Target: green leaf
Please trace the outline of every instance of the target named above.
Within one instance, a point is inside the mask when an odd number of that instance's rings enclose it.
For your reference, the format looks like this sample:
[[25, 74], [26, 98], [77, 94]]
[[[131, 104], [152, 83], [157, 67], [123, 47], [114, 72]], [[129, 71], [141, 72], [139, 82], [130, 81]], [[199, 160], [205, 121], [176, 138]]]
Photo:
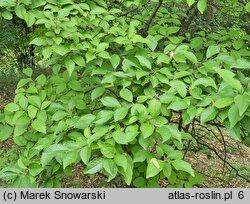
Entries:
[[31, 5], [32, 9], [40, 7], [46, 4], [46, 1], [42, 0], [37, 0], [31, 3], [33, 4]]
[[169, 26], [171, 27], [167, 27], [167, 35], [170, 35], [176, 33], [180, 30], [180, 27], [178, 26]]
[[195, 0], [187, 0], [187, 3], [189, 7], [193, 5], [195, 2]]
[[85, 129], [87, 127], [95, 120], [96, 116], [91, 114], [89, 114], [81, 116], [75, 124], [74, 127], [80, 129]]
[[164, 49], [164, 54], [169, 54], [170, 51], [173, 51], [176, 47], [176, 45], [171, 44], [167, 45]]
[[40, 138], [38, 141], [32, 148], [36, 150], [40, 150], [44, 149], [44, 148], [49, 146], [52, 145], [53, 141], [51, 139], [47, 138]]
[[76, 161], [78, 157], [78, 151], [72, 151], [68, 152], [64, 155], [63, 160], [63, 169], [64, 169], [68, 166], [75, 162], [76, 162]]
[[238, 107], [234, 104], [235, 105], [232, 105], [228, 112], [228, 116], [230, 123], [230, 128], [233, 128], [242, 118], [242, 116], [240, 116]]
[[91, 148], [87, 146], [85, 147], [83, 147], [80, 152], [80, 156], [82, 161], [83, 161], [83, 163], [87, 165], [91, 156]]
[[186, 63], [186, 58], [184, 54], [182, 53], [184, 52], [179, 52], [174, 54], [174, 58], [173, 59], [178, 63]]
[[16, 5], [15, 10], [16, 15], [21, 19], [24, 19], [25, 13], [26, 15], [26, 9], [25, 11], [24, 5]]
[[167, 104], [171, 102], [175, 99], [175, 96], [174, 95], [165, 93], [166, 94], [164, 94], [159, 97], [161, 102]]
[[171, 164], [167, 163], [165, 163], [163, 167], [163, 174], [168, 178], [171, 176], [172, 170]]
[[99, 53], [105, 51], [109, 46], [109, 44], [107, 43], [102, 43], [104, 42], [101, 43], [97, 46], [95, 51], [97, 52], [95, 53]]
[[238, 80], [234, 79], [235, 74], [232, 72], [228, 70], [218, 68], [214, 67], [214, 69], [228, 84], [232, 87], [241, 92], [243, 89], [242, 85], [241, 84]]
[[38, 108], [38, 110], [41, 106], [42, 101], [41, 100], [39, 96], [29, 96], [28, 98], [28, 102], [32, 105]]
[[250, 61], [242, 58], [238, 59], [237, 58], [236, 62], [232, 63], [230, 67], [232, 68], [241, 69], [250, 69]]
[[181, 110], [189, 108], [188, 107], [188, 105], [186, 101], [184, 100], [179, 100], [181, 99], [174, 101], [169, 105], [168, 109], [171, 109], [177, 111]]
[[100, 171], [103, 167], [103, 159], [99, 158], [97, 158], [89, 162], [85, 170], [84, 169], [84, 174], [94, 174]]
[[87, 64], [88, 63], [94, 59], [96, 58], [96, 56], [93, 52], [89, 51], [85, 54], [86, 60]]
[[146, 171], [146, 177], [147, 179], [153, 177], [157, 175], [161, 172], [163, 168], [164, 162], [160, 160], [155, 159], [157, 158], [152, 158], [148, 164]]
[[17, 137], [21, 135], [25, 132], [27, 131], [27, 126], [29, 125], [25, 124], [19, 124], [21, 125], [16, 125], [14, 131], [13, 137]]
[[30, 175], [34, 176], [34, 177], [40, 174], [44, 169], [39, 163], [32, 163], [29, 165], [29, 169]]
[[44, 86], [45, 85], [47, 80], [44, 74], [42, 74], [36, 78], [37, 81], [40, 86]]
[[119, 55], [115, 54], [113, 55], [112, 55], [110, 59], [111, 65], [112, 65], [114, 69], [116, 69], [120, 63], [120, 59]]
[[101, 101], [102, 102], [104, 106], [115, 108], [120, 108], [121, 106], [118, 100], [112, 97], [107, 96], [107, 97], [102, 98]]
[[98, 87], [94, 89], [91, 93], [91, 99], [92, 101], [99, 97], [103, 95], [105, 91], [105, 88], [101, 87]]
[[207, 0], [199, 0], [197, 6], [197, 7], [201, 14], [202, 13], [203, 14], [207, 6]]
[[[28, 44], [33, 45], [31, 44], [39, 46], [43, 46], [47, 45], [47, 41], [46, 38], [41, 37], [37, 37], [35, 38]], [[45, 50], [44, 52], [50, 52], [50, 51]], [[47, 53], [44, 54], [47, 55], [45, 54], [50, 55]]]
[[161, 136], [163, 140], [163, 142], [165, 142], [169, 140], [171, 136], [171, 132], [169, 130], [168, 126], [164, 125], [160, 127], [157, 127], [156, 132], [158, 132]]
[[148, 110], [151, 116], [153, 117], [157, 117], [161, 112], [161, 105], [162, 105], [160, 100], [158, 100], [154, 98], [148, 102]]
[[28, 27], [32, 27], [30, 26], [34, 25], [36, 18], [35, 20], [35, 15], [33, 13], [29, 12], [24, 15], [27, 26]]
[[107, 122], [113, 117], [114, 113], [115, 112], [107, 110], [104, 110], [100, 111], [97, 115], [95, 120], [94, 123], [99, 125], [103, 124]]
[[166, 125], [166, 126], [168, 129], [171, 135], [171, 137], [175, 138], [176, 139], [180, 142], [182, 142], [182, 135], [180, 131], [178, 130], [177, 126], [171, 125]]
[[151, 62], [144, 56], [138, 55], [134, 56], [138, 59], [141, 65], [147, 67], [148, 69], [152, 69]]
[[128, 143], [133, 141], [139, 133], [138, 130], [138, 126], [136, 125], [131, 125], [126, 128], [126, 132], [125, 133], [121, 131], [115, 131], [112, 135], [115, 141], [119, 144], [128, 144]]
[[125, 131], [125, 136], [126, 134], [125, 140], [126, 138], [126, 143], [132, 142], [136, 137], [139, 133], [138, 130], [139, 126], [138, 128], [138, 125], [131, 125], [127, 126], [127, 127]]
[[181, 151], [177, 150], [173, 150], [175, 151], [171, 151], [168, 155], [168, 158], [171, 159], [180, 160], [178, 159], [183, 159], [183, 155]]
[[222, 97], [224, 98], [219, 98], [219, 99], [215, 101], [214, 106], [218, 108], [222, 108], [230, 106], [233, 102], [233, 98], [231, 97]]
[[196, 64], [198, 63], [198, 61], [196, 57], [192, 52], [187, 51], [183, 51], [179, 53], [183, 53], [185, 57], [193, 63]]
[[[9, 179], [7, 180], [11, 179], [15, 179], [17, 177], [17, 173], [7, 171], [5, 172], [0, 172], [0, 179]], [[22, 175], [22, 172], [21, 173]]]
[[172, 164], [175, 169], [179, 171], [184, 171], [188, 173], [192, 176], [194, 177], [194, 171], [191, 166], [190, 164], [183, 160], [175, 160], [171, 162], [173, 163]]
[[138, 151], [137, 150], [134, 156], [133, 162], [136, 163], [137, 162], [141, 162], [145, 161], [149, 153], [150, 152], [143, 149], [142, 149]]
[[27, 109], [29, 117], [32, 119], [34, 119], [36, 116], [38, 109], [35, 107], [31, 105], [30, 106], [29, 105]]
[[86, 105], [85, 100], [78, 98], [74, 98], [70, 101], [69, 108], [72, 109], [75, 104], [76, 109], [81, 110], [85, 110], [86, 109]]
[[231, 56], [229, 54], [223, 53], [221, 53], [214, 59], [217, 60], [226, 64], [229, 64], [230, 65], [234, 63], [235, 61], [235, 59]]
[[98, 56], [104, 59], [110, 59], [110, 56], [108, 52], [107, 51], [103, 51], [99, 53], [98, 52]]
[[170, 82], [170, 85], [177, 90], [177, 91], [180, 95], [180, 96], [184, 98], [187, 94], [187, 87], [185, 83], [181, 81], [177, 80], [174, 80]]
[[[133, 43], [146, 43], [146, 44], [150, 43], [150, 40], [148, 38], [144, 38], [140, 35], [134, 34], [132, 34], [133, 36], [131, 40]], [[134, 29], [130, 29], [129, 33], [131, 30], [133, 33]], [[129, 35], [131, 35], [130, 33]]]
[[241, 49], [244, 45], [244, 41], [242, 40], [237, 40], [233, 42], [233, 47], [237, 50]]
[[192, 72], [188, 71], [182, 71], [178, 72], [175, 72], [174, 75], [174, 79], [177, 79], [182, 78], [187, 76], [192, 75]]
[[69, 150], [68, 147], [64, 146], [66, 145], [60, 144], [53, 144], [51, 145], [45, 149], [45, 152], [50, 153], [61, 153]]
[[214, 81], [215, 80], [210, 77], [206, 77], [206, 78], [203, 77], [198, 79], [193, 83], [192, 88], [196, 86], [200, 86], [201, 85], [207, 87], [211, 86], [212, 87], [216, 89], [217, 91], [217, 87]]
[[245, 6], [246, 11], [249, 12], [250, 12], [250, 2], [248, 2]]
[[26, 79], [22, 79], [18, 82], [17, 87], [18, 89], [24, 86], [33, 80], [30, 79], [32, 78], [24, 78]]
[[151, 83], [153, 88], [157, 87], [159, 82], [157, 78], [158, 77], [152, 76], [150, 78]]
[[90, 11], [90, 8], [88, 4], [86, 3], [80, 3], [79, 5], [83, 10], [87, 10]]
[[99, 6], [95, 6], [95, 7], [91, 9], [90, 13], [93, 14], [99, 15], [102, 14], [107, 13], [107, 10]]
[[55, 113], [54, 114], [51, 119], [53, 121], [57, 121], [61, 120], [67, 116], [69, 114], [67, 112], [63, 111], [58, 111]]
[[180, 45], [176, 48], [175, 53], [176, 54], [180, 52], [182, 53], [183, 51], [187, 51], [189, 48], [189, 46], [185, 44], [182, 44]]
[[122, 107], [117, 109], [116, 109], [114, 113], [114, 121], [116, 122], [123, 119], [127, 116], [129, 109], [128, 107]]
[[117, 167], [115, 163], [112, 159], [107, 159], [103, 160], [103, 167], [104, 169], [109, 175], [108, 181], [112, 180], [116, 176], [118, 171]]
[[5, 111], [10, 112], [15, 112], [19, 110], [19, 106], [17, 104], [13, 103], [10, 103], [6, 105], [4, 109]]
[[12, 13], [8, 11], [4, 11], [2, 14], [2, 17], [7, 20], [11, 20], [13, 17]]
[[43, 152], [41, 157], [41, 161], [42, 167], [44, 167], [48, 164], [49, 164], [50, 161], [54, 158], [54, 154], [50, 152]]
[[68, 58], [66, 58], [66, 60], [64, 62], [69, 74], [70, 77], [73, 72], [75, 68], [75, 62], [72, 60]]
[[234, 139], [238, 141], [242, 141], [241, 134], [240, 125], [238, 124], [236, 125], [232, 128], [230, 128], [230, 123], [227, 121], [225, 121], [226, 130], [228, 135]]
[[5, 140], [10, 137], [13, 131], [13, 128], [8, 125], [1, 126], [0, 124], [0, 142], [1, 142]]
[[147, 123], [142, 123], [140, 127], [140, 129], [142, 133], [144, 138], [147, 138], [153, 134], [154, 130], [154, 125]]
[[123, 99], [124, 99], [129, 102], [132, 102], [133, 100], [133, 95], [131, 91], [129, 89], [123, 88], [122, 90], [121, 88], [120, 95]]
[[157, 63], [158, 65], [162, 63], [169, 64], [171, 60], [169, 56], [165, 54], [160, 53], [157, 58]]
[[37, 131], [42, 133], [46, 134], [46, 125], [45, 121], [44, 121], [40, 119], [35, 119], [32, 123], [32, 128]]
[[72, 55], [72, 60], [79, 66], [85, 66], [86, 63], [85, 62], [84, 58], [82, 56], [78, 55], [74, 55], [73, 57]]
[[23, 72], [26, 76], [31, 77], [33, 72], [34, 71], [30, 68], [26, 68], [28, 69], [23, 69]]
[[38, 185], [35, 178], [31, 176], [25, 175], [19, 175], [21, 176], [17, 177], [17, 180], [16, 178], [13, 184], [13, 188], [37, 188], [38, 186]]
[[218, 109], [212, 106], [210, 107], [209, 107], [203, 110], [200, 117], [201, 123], [205, 123], [214, 119], [215, 119], [218, 113]]
[[114, 145], [108, 143], [102, 142], [97, 142], [97, 144], [100, 148], [100, 150], [104, 157], [109, 158], [114, 158], [114, 153], [115, 155], [116, 150], [114, 146]]
[[130, 156], [125, 157], [127, 158], [127, 167], [125, 172], [122, 168], [120, 171], [120, 172], [124, 177], [125, 181], [127, 185], [130, 185], [131, 182], [133, 177], [133, 165], [132, 160]]
[[55, 51], [54, 52], [62, 56], [66, 55], [69, 51], [70, 51], [68, 47], [65, 45], [59, 44], [61, 45], [55, 45], [51, 48]]
[[42, 53], [44, 58], [47, 59], [52, 55], [52, 48], [50, 47], [46, 47], [42, 49]]
[[76, 80], [72, 80], [70, 81], [69, 81], [68, 85], [72, 90], [77, 91], [82, 91], [82, 87], [80, 82]]
[[147, 39], [151, 40], [150, 41], [150, 43], [147, 43], [148, 47], [152, 50], [150, 51], [154, 51], [156, 49], [158, 42], [157, 38], [153, 36], [149, 35], [148, 37], [147, 35]]
[[114, 160], [117, 166], [118, 166], [122, 167], [125, 172], [127, 170], [128, 160], [127, 162], [127, 157], [124, 155], [119, 154], [114, 156]]
[[238, 108], [239, 111], [239, 115], [242, 116], [246, 111], [249, 106], [250, 102], [250, 97], [247, 95], [239, 95], [235, 97], [234, 100], [235, 103]]
[[133, 180], [133, 185], [136, 187], [141, 188], [145, 188], [146, 186], [146, 180], [142, 177], [137, 177], [139, 178], [135, 178], [134, 182]]
[[206, 58], [210, 58], [214, 55], [220, 52], [220, 46], [212, 45], [208, 47], [206, 55]]

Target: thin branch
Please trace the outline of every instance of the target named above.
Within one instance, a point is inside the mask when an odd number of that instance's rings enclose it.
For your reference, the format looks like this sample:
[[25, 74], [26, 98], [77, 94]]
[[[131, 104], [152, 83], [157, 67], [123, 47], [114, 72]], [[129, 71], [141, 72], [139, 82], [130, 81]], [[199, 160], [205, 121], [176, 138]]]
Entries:
[[141, 32], [141, 34], [143, 37], [147, 37], [149, 28], [152, 23], [154, 18], [155, 18], [157, 13], [161, 6], [163, 2], [163, 0], [159, 0], [158, 4], [157, 5], [157, 6], [147, 22], [146, 26], [145, 27]]
[[229, 167], [235, 171], [237, 176], [243, 179], [249, 183], [250, 183], [250, 180], [239, 173], [239, 171], [231, 164], [227, 161], [224, 161], [224, 159], [217, 151], [217, 150], [204, 143], [201, 143], [200, 140], [198, 140], [193, 134], [193, 136], [196, 140], [197, 143], [201, 145], [206, 147], [212, 151], [217, 155], [219, 159], [226, 163]]
[[[222, 138], [223, 145], [224, 151], [224, 160], [225, 162], [227, 158], [227, 149], [225, 139], [223, 134], [221, 130], [217, 125], [216, 127], [220, 134]], [[225, 163], [224, 161], [223, 167], [224, 170], [225, 168]]]
[[[199, 11], [197, 7], [196, 8], [197, 1], [195, 5], [194, 3], [193, 5], [194, 6], [189, 9], [187, 14], [188, 16], [182, 23], [181, 30], [179, 32], [180, 35], [184, 35], [187, 31], [189, 28], [192, 22], [197, 15], [198, 15]], [[194, 9], [193, 13], [190, 15], [189, 15], [191, 11], [192, 10]]]
[[210, 133], [211, 132], [215, 138], [219, 141], [221, 140], [217, 137], [217, 136], [214, 131], [213, 131], [209, 128], [201, 124], [198, 124], [199, 127], [200, 125], [200, 127], [205, 129]]

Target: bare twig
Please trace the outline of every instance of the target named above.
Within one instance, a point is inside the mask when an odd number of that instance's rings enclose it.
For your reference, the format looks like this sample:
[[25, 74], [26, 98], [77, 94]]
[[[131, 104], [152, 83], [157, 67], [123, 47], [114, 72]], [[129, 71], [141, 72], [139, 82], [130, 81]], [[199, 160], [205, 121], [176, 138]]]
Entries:
[[[222, 139], [224, 151], [224, 161], [225, 161], [226, 161], [227, 157], [227, 149], [225, 139], [223, 134], [221, 130], [217, 125], [216, 127], [220, 134]], [[224, 163], [223, 166], [223, 170], [225, 170], [225, 162]]]
[[193, 136], [198, 144], [199, 144], [206, 147], [212, 151], [216, 154], [218, 158], [224, 162], [232, 169], [235, 171], [237, 176], [243, 179], [249, 183], [250, 183], [250, 180], [239, 173], [238, 169], [235, 168], [232, 164], [225, 160], [224, 159], [217, 151], [217, 150], [212, 147], [211, 147], [207, 144], [201, 142], [199, 138], [198, 140], [194, 134]]

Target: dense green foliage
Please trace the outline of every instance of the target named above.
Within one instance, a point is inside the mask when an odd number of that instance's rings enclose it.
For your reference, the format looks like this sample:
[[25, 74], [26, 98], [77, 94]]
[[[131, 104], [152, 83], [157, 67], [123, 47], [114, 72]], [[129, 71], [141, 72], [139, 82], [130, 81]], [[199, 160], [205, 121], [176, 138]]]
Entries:
[[[28, 28], [35, 28], [30, 44], [36, 47], [36, 57], [42, 65], [53, 71], [50, 76], [41, 75], [34, 79], [31, 68], [24, 69], [25, 78], [19, 81], [14, 101], [6, 106], [0, 117], [0, 142], [10, 137], [22, 149], [15, 165], [3, 168], [0, 173], [0, 179], [14, 180], [13, 187], [60, 187], [57, 176], [72, 170], [72, 164], [80, 162], [86, 166], [84, 174], [94, 174], [101, 171], [107, 176], [109, 181], [121, 174], [128, 185], [132, 184], [137, 187], [158, 187], [159, 178], [167, 178], [170, 187], [189, 187], [202, 182], [202, 178], [184, 159], [183, 150], [188, 142], [193, 139], [192, 130], [193, 123], [212, 124], [218, 120], [225, 128], [230, 136], [249, 145], [250, 135], [250, 109], [249, 46], [250, 36], [242, 28], [220, 29], [213, 33], [202, 31], [191, 34], [184, 30], [181, 19], [187, 17], [182, 10], [194, 5], [200, 13], [204, 13], [207, 6], [207, 0], [191, 1], [143, 1], [57, 0], [23, 0], [18, 3], [14, 0], [1, 0], [2, 17], [8, 20], [18, 17], [26, 22]], [[241, 7], [249, 11], [249, 3]], [[238, 1], [232, 1], [235, 5]]]

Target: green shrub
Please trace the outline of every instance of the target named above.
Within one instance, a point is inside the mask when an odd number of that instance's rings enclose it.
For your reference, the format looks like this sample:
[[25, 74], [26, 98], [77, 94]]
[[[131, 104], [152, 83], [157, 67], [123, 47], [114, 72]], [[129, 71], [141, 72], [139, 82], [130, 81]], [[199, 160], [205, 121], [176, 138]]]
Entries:
[[[38, 25], [47, 31], [38, 35], [30, 42], [40, 49], [44, 65], [50, 67], [54, 72], [49, 76], [41, 75], [32, 80], [32, 69], [25, 69], [26, 78], [20, 80], [17, 86], [15, 98], [13, 102], [5, 106], [4, 112], [0, 117], [0, 142], [12, 136], [14, 141], [21, 149], [21, 153], [15, 165], [1, 169], [0, 178], [14, 181], [13, 187], [59, 187], [57, 175], [70, 171], [73, 163], [80, 163], [86, 165], [84, 174], [94, 174], [101, 171], [106, 175], [109, 181], [121, 174], [128, 185], [132, 184], [137, 187], [157, 187], [160, 179], [167, 179], [170, 187], [189, 187], [202, 182], [201, 175], [195, 172], [189, 163], [185, 161], [182, 151], [188, 141], [192, 139], [192, 124], [198, 122], [206, 124], [218, 119], [225, 126], [230, 136], [240, 141], [248, 140], [250, 112], [249, 103], [250, 98], [249, 79], [243, 72], [249, 68], [249, 49], [246, 44], [250, 36], [238, 30], [222, 31], [207, 36], [204, 32], [198, 33], [196, 38], [183, 37], [176, 34], [180, 29], [180, 22], [176, 16], [165, 18], [169, 15], [162, 6], [154, 23], [148, 30], [143, 30], [146, 26], [141, 23], [162, 1], [148, 5], [151, 12], [143, 11], [141, 19], [131, 20], [115, 3], [102, 1], [87, 1], [80, 3], [70, 0], [42, 0], [38, 1], [25, 1], [17, 6], [15, 1], [0, 4], [9, 9], [2, 15], [7, 19], [13, 17], [11, 11], [20, 18], [25, 20], [28, 26]], [[143, 2], [123, 1], [125, 7], [129, 9], [136, 7], [142, 8]], [[205, 8], [205, 1], [199, 1], [198, 6], [202, 13]], [[164, 20], [170, 21], [169, 26], [165, 26]], [[144, 38], [138, 34], [143, 31]]]

